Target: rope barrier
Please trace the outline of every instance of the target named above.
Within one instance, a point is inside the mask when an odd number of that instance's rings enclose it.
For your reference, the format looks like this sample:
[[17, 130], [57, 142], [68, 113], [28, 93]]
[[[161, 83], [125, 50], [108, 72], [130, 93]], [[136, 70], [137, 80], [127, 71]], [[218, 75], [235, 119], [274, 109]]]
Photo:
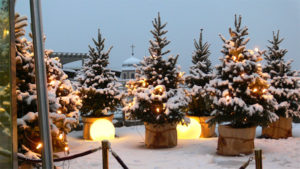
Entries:
[[[60, 158], [57, 158], [52, 161], [57, 162], [63, 161], [70, 160], [80, 157], [87, 155], [88, 155], [102, 149], [103, 148], [99, 147], [94, 149], [93, 149], [85, 151], [85, 152], [80, 153], [69, 156], [64, 157]], [[40, 159], [30, 159], [25, 157], [18, 154], [18, 160], [23, 161], [24, 161], [32, 163], [40, 163], [43, 161]]]
[[123, 168], [124, 169], [129, 169], [119, 156], [110, 148], [109, 150], [112, 154], [113, 156]]
[[251, 161], [253, 161], [254, 157], [250, 157], [247, 162], [246, 162], [238, 169], [246, 169]]

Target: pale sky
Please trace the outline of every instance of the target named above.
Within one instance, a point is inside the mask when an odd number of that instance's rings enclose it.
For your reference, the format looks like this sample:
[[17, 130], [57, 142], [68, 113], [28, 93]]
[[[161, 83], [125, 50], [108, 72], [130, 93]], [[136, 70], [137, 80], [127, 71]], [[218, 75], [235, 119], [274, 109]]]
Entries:
[[[110, 63], [112, 68], [117, 69], [121, 68], [122, 61], [130, 57], [131, 53], [131, 44], [135, 44], [135, 57], [142, 59], [145, 54], [148, 55], [149, 41], [152, 37], [149, 31], [152, 29], [152, 21], [159, 11], [163, 22], [168, 22], [166, 28], [168, 31], [167, 36], [171, 43], [167, 47], [173, 55], [179, 54], [178, 64], [181, 66], [183, 71], [188, 71], [191, 64], [191, 56], [194, 49], [193, 42], [194, 38], [198, 39], [200, 28], [204, 28], [204, 40], [211, 44], [211, 54], [210, 59], [214, 65], [219, 64], [219, 58], [223, 56], [220, 51], [222, 48], [222, 42], [218, 36], [219, 32], [229, 39], [228, 28], [233, 27], [234, 19], [234, 14], [241, 14], [243, 18], [242, 24], [249, 27], [249, 36], [251, 39], [246, 48], [251, 49], [257, 47], [264, 50], [268, 44], [267, 40], [272, 39], [272, 31], [276, 31], [280, 29], [281, 35], [285, 40], [280, 47], [288, 49], [286, 60], [293, 59], [292, 69], [300, 70], [300, 0], [208, 0], [204, 1], [196, 0], [50, 0], [42, 1], [43, 22], [44, 32], [47, 37], [45, 45], [47, 49], [51, 49], [57, 52], [88, 52], [88, 45], [92, 43], [92, 38], [97, 36], [97, 29], [100, 28], [103, 36], [106, 38], [106, 48], [113, 45], [110, 57]], [[29, 1], [22, 0], [18, 0], [16, 6], [16, 11], [23, 15], [30, 17]]]

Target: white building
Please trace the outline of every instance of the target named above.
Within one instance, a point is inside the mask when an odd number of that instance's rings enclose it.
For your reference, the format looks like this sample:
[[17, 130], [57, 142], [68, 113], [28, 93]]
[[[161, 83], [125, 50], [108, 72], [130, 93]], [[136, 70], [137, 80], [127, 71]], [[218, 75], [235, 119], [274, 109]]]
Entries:
[[123, 85], [125, 85], [127, 81], [132, 80], [130, 79], [135, 79], [136, 67], [140, 65], [140, 59], [139, 59], [135, 57], [131, 56], [131, 57], [125, 60], [122, 64], [120, 80]]

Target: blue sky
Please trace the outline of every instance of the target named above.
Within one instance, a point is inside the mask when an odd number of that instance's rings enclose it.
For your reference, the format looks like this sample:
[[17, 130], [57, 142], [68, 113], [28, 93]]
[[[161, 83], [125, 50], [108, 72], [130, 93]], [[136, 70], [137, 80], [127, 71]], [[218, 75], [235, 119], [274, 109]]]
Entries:
[[[149, 39], [151, 39], [152, 19], [157, 16], [157, 12], [160, 12], [162, 20], [168, 22], [166, 29], [168, 30], [167, 37], [171, 42], [168, 47], [173, 55], [179, 54], [178, 64], [182, 67], [183, 71], [187, 71], [191, 65], [191, 55], [194, 49], [193, 43], [193, 39], [199, 37], [200, 28], [204, 28], [204, 40], [211, 44], [211, 60], [214, 66], [220, 63], [218, 59], [223, 56], [220, 52], [222, 46], [222, 42], [218, 36], [219, 32], [229, 39], [228, 28], [233, 26], [234, 20], [234, 14], [241, 14], [243, 17], [243, 25], [248, 25], [250, 41], [247, 46], [250, 50], [257, 46], [261, 49], [266, 49], [267, 41], [272, 38], [272, 31], [281, 30], [281, 36], [286, 40], [282, 43], [282, 47], [288, 49], [288, 51], [286, 59], [294, 59], [293, 69], [300, 69], [300, 4], [300, 0], [211, 0], [207, 1], [193, 0], [49, 0], [42, 1], [42, 5], [44, 32], [47, 36], [46, 45], [46, 49], [51, 49], [57, 52], [88, 52], [88, 45], [92, 43], [92, 38], [97, 36], [97, 29], [100, 28], [103, 35], [106, 39], [106, 48], [112, 45], [114, 46], [111, 52], [110, 59], [111, 68], [120, 69], [122, 63], [126, 58], [130, 57], [131, 51], [130, 45], [133, 43], [136, 46], [135, 51], [135, 57], [142, 59], [145, 54], [148, 55]], [[18, 0], [16, 6], [16, 11], [23, 15], [27, 15], [30, 19], [29, 1]]]

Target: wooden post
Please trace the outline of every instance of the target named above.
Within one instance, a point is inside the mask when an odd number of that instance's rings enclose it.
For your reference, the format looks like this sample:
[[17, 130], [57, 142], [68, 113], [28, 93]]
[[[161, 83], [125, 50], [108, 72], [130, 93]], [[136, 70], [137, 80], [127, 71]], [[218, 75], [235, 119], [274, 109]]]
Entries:
[[255, 152], [255, 157], [256, 169], [262, 169], [262, 150], [260, 149], [256, 149]]
[[102, 143], [102, 153], [103, 165], [103, 169], [109, 169], [109, 160], [108, 155], [110, 144], [109, 146], [109, 141], [107, 140], [103, 140]]

